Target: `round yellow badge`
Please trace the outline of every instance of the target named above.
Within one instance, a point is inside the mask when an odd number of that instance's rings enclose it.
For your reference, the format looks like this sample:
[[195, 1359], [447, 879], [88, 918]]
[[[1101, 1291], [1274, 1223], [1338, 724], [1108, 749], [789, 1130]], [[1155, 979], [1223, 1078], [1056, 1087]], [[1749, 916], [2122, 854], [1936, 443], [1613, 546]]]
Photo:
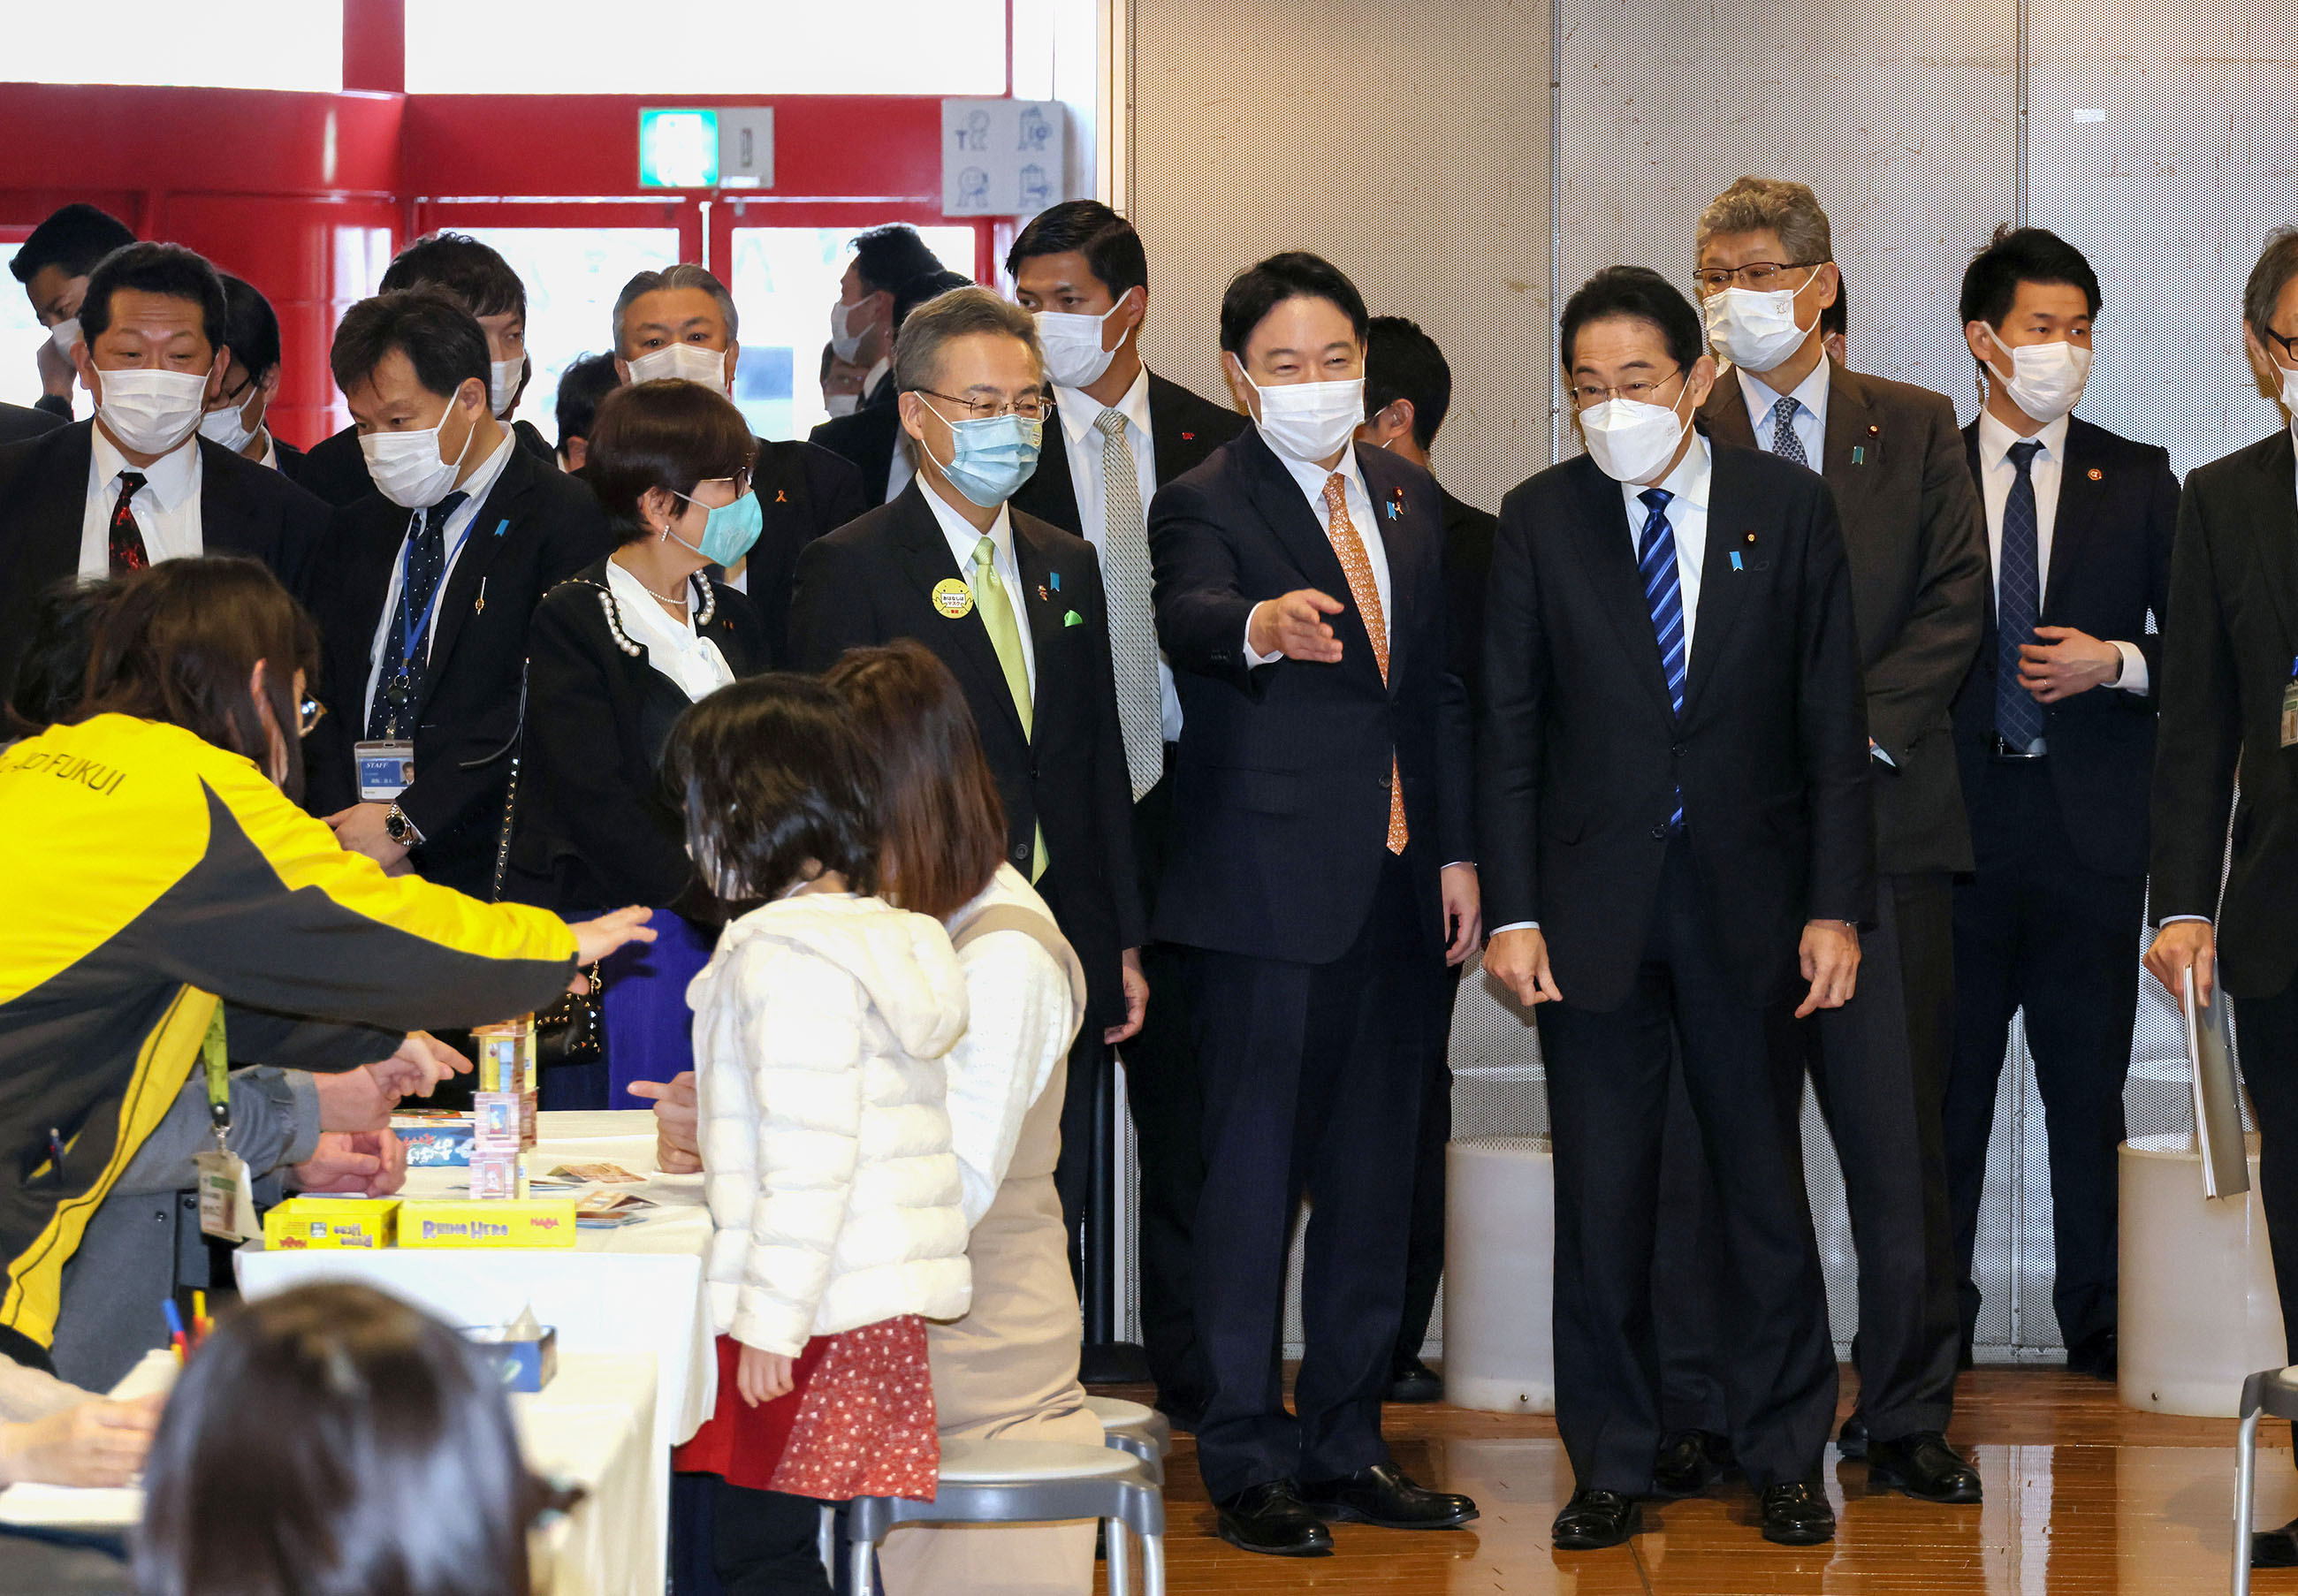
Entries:
[[938, 583], [932, 590], [932, 600], [937, 608], [949, 619], [963, 618], [972, 612], [974, 606], [973, 595], [966, 583], [957, 578], [947, 578]]

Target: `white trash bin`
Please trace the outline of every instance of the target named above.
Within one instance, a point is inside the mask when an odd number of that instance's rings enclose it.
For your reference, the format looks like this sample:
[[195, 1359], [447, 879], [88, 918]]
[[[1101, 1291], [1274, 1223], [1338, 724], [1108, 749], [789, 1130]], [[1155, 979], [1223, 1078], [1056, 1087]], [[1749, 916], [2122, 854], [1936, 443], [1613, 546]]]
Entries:
[[1482, 1138], [1452, 1141], [1448, 1146], [1442, 1373], [1446, 1401], [1465, 1408], [1502, 1412], [1551, 1413], [1555, 1406], [1552, 1315], [1554, 1173], [1550, 1144], [1545, 1138]]
[[2258, 1137], [2247, 1137], [2251, 1192], [2222, 1200], [2204, 1197], [2199, 1153], [2187, 1135], [2135, 1137], [2120, 1148], [2119, 1386], [2124, 1406], [2186, 1416], [2235, 1418], [2244, 1378], [2256, 1370], [2283, 1367], [2288, 1360], [2264, 1215], [2258, 1201]]

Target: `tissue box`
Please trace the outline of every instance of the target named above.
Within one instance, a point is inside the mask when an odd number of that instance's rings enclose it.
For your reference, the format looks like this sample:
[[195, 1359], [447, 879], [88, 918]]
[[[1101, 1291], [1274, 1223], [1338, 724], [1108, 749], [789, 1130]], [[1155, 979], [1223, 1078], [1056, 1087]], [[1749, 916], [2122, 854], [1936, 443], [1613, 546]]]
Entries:
[[263, 1220], [266, 1248], [277, 1250], [373, 1250], [394, 1245], [401, 1199], [393, 1198], [368, 1200], [302, 1196], [289, 1198], [269, 1210]]
[[555, 1377], [558, 1355], [556, 1327], [542, 1327], [538, 1337], [513, 1338], [503, 1327], [466, 1327], [461, 1333], [486, 1356], [499, 1360], [503, 1387], [508, 1391], [538, 1393]]
[[474, 1125], [467, 1116], [440, 1117], [424, 1116], [394, 1116], [391, 1126], [404, 1149], [409, 1168], [455, 1168], [467, 1166], [470, 1161], [474, 1138]]
[[574, 1204], [571, 1200], [410, 1200], [401, 1203], [397, 1245], [403, 1248], [573, 1248], [576, 1239]]

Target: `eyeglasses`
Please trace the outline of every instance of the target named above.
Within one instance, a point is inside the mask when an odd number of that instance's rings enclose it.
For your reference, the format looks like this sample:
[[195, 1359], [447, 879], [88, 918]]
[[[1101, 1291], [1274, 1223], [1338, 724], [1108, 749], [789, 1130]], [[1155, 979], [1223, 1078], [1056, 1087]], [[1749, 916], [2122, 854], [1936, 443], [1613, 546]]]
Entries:
[[299, 702], [299, 736], [308, 738], [327, 713], [327, 706], [307, 695]]
[[1011, 415], [1029, 421], [1042, 421], [1051, 409], [1051, 403], [1041, 398], [1026, 399], [1007, 404], [996, 404], [942, 393], [936, 391], [921, 389], [915, 391], [961, 407], [965, 411], [967, 419], [980, 420]]
[[1695, 270], [1691, 277], [1702, 295], [1721, 292], [1736, 285], [1757, 292], [1771, 292], [1793, 285], [1781, 280], [1786, 272], [1814, 270], [1825, 261], [1798, 263], [1756, 261], [1735, 268], [1705, 268]]
[[1578, 409], [1585, 410], [1616, 398], [1641, 403], [1656, 403], [1657, 392], [1685, 373], [1680, 367], [1678, 371], [1658, 379], [1640, 378], [1615, 387], [1606, 387], [1590, 384], [1575, 384], [1572, 391]]
[[2269, 327], [2262, 329], [2283, 348], [2284, 356], [2298, 363], [2298, 335], [2285, 335]]

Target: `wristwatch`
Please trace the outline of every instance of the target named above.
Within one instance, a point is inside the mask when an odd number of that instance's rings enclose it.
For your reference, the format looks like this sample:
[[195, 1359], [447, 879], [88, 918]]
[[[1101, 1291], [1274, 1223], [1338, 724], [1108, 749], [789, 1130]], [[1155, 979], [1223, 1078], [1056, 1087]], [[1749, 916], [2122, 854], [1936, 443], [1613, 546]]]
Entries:
[[405, 815], [397, 803], [393, 801], [386, 810], [384, 822], [388, 835], [394, 843], [410, 849], [423, 842], [422, 835], [412, 821]]

